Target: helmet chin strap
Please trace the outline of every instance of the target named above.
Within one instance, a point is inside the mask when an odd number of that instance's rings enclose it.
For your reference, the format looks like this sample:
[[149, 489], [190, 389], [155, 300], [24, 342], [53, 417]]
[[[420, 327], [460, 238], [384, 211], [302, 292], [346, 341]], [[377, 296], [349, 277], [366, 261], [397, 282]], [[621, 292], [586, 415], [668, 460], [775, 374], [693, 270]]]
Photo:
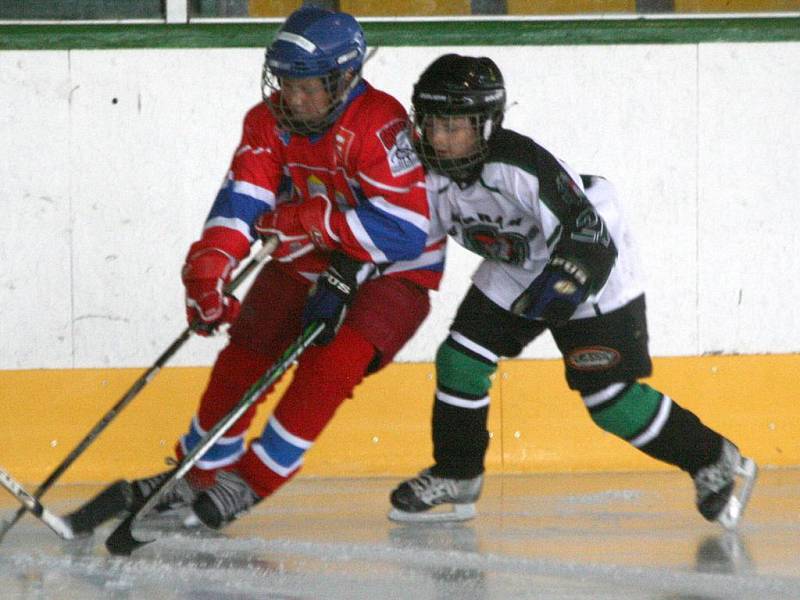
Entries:
[[357, 72], [353, 72], [353, 76], [345, 91], [343, 95], [342, 101], [345, 101], [349, 95], [355, 88], [362, 79], [360, 70]]
[[491, 116], [486, 118], [483, 125], [483, 129], [482, 136], [484, 141], [488, 141], [492, 133], [494, 125], [494, 120]]
[[352, 75], [349, 82], [347, 83], [339, 94], [338, 101], [331, 101], [331, 111], [335, 110], [338, 106], [346, 102], [349, 96], [361, 80], [361, 71], [356, 71], [350, 70], [343, 73], [338, 77], [342, 78], [346, 78], [349, 72]]
[[478, 180], [483, 167], [483, 160], [477, 160], [473, 162], [461, 163], [456, 159], [437, 159], [435, 163], [429, 164], [429, 168], [451, 179], [462, 188], [467, 187]]
[[[336, 99], [331, 98], [329, 109], [323, 120], [324, 125], [322, 131], [331, 126], [336, 118], [331, 119], [331, 116], [339, 111], [340, 107], [344, 105], [353, 91], [361, 81], [361, 71], [349, 70], [339, 74], [340, 83], [336, 86], [341, 89]], [[351, 74], [350, 80], [342, 87], [341, 80], [347, 78], [348, 74]]]

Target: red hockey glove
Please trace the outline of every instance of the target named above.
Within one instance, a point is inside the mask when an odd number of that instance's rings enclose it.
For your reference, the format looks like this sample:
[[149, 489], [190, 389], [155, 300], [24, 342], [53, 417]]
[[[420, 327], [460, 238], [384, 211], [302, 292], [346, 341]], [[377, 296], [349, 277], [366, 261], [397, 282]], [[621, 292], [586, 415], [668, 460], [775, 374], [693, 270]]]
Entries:
[[275, 210], [265, 214], [256, 222], [255, 229], [264, 240], [275, 235], [281, 243], [272, 254], [273, 259], [282, 262], [289, 262], [311, 251], [316, 247], [322, 250], [329, 251], [337, 247], [339, 241], [330, 227], [330, 219], [332, 208], [330, 200], [321, 194], [304, 201], [281, 204]]
[[232, 273], [239, 261], [221, 249], [209, 246], [201, 240], [192, 245], [182, 270], [182, 280], [185, 287], [187, 320], [192, 328], [200, 335], [211, 335], [220, 324], [232, 322], [238, 315], [240, 307], [239, 302], [234, 296], [223, 294], [224, 287], [230, 280]]

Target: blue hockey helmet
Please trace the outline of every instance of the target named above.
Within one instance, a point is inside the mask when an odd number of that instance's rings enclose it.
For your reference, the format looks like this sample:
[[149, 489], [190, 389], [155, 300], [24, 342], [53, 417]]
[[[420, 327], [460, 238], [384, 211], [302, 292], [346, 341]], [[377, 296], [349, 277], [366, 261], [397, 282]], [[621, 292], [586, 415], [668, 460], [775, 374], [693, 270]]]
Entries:
[[[354, 17], [346, 13], [331, 11], [314, 7], [302, 7], [290, 15], [267, 48], [262, 77], [262, 93], [265, 101], [281, 125], [292, 132], [307, 135], [325, 130], [338, 118], [342, 111], [349, 92], [358, 84], [366, 52], [366, 44], [362, 28]], [[294, 115], [281, 93], [283, 79], [295, 80], [317, 78], [323, 83], [330, 104], [321, 112], [325, 115], [317, 119], [302, 118]]]

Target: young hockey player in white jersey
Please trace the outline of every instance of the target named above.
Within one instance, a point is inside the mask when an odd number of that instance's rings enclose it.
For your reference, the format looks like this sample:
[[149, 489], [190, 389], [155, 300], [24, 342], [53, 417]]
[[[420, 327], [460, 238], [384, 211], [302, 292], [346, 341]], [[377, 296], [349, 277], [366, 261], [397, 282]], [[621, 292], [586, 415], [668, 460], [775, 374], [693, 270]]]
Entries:
[[[437, 387], [433, 410], [434, 465], [392, 491], [390, 519], [401, 521], [458, 520], [472, 518], [481, 489], [489, 435], [487, 429], [490, 380], [500, 357], [516, 357], [527, 345], [549, 328], [564, 359], [568, 386], [580, 394], [593, 422], [650, 456], [685, 470], [694, 480], [697, 508], [704, 518], [734, 529], [750, 494], [758, 469], [753, 461], [742, 456], [736, 446], [666, 395], [638, 381], [651, 374], [644, 294], [632, 240], [620, 215], [613, 186], [600, 176], [581, 176], [529, 138], [501, 127], [506, 99], [503, 76], [492, 60], [448, 54], [434, 61], [419, 78], [413, 93], [413, 134], [415, 146], [426, 169], [429, 199], [440, 225], [456, 242], [484, 257], [457, 312], [449, 334], [436, 354]], [[440, 504], [449, 505], [450, 512], [425, 512]]]

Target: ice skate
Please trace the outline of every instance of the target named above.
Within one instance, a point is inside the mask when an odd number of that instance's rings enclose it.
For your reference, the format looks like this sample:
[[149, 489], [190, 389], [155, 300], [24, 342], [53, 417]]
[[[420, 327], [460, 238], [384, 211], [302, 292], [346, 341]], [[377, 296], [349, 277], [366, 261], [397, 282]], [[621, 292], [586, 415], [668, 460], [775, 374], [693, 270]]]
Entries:
[[[177, 480], [173, 486], [165, 493], [161, 494], [159, 501], [152, 509], [158, 513], [166, 513], [190, 506], [200, 492], [199, 488], [195, 486], [186, 478]], [[143, 506], [162, 482], [173, 475], [173, 470], [169, 470], [150, 477], [134, 480], [131, 484], [133, 491], [133, 505], [130, 511], [134, 512]]]
[[[119, 480], [111, 484], [83, 506], [68, 515], [68, 521], [76, 533], [87, 534], [110, 519], [124, 516], [141, 508], [160, 484], [174, 472], [169, 470], [150, 477], [129, 481]], [[191, 505], [198, 492], [188, 481], [182, 479], [161, 497], [159, 503], [153, 508], [156, 512], [163, 513]]]
[[220, 529], [248, 511], [262, 499], [256, 494], [245, 480], [237, 473], [226, 471], [220, 471], [217, 476], [216, 484], [199, 494], [192, 505], [192, 509], [197, 518], [208, 527], [215, 529]]
[[76, 510], [70, 513], [66, 518], [75, 533], [80, 535], [89, 534], [97, 527], [108, 520], [117, 517], [121, 517], [128, 513], [133, 505], [134, 493], [130, 482], [123, 480], [118, 480], [108, 486], [93, 498]]
[[741, 455], [737, 447], [724, 438], [720, 457], [716, 462], [701, 469], [693, 476], [696, 490], [696, 505], [702, 516], [708, 520], [718, 522], [727, 530], [735, 530], [747, 504], [757, 477], [758, 469], [754, 461]]
[[[470, 479], [454, 479], [434, 476], [429, 468], [422, 471], [419, 475], [400, 484], [392, 493], [390, 497], [393, 508], [388, 515], [389, 520], [400, 522], [429, 522], [464, 521], [472, 518], [476, 515], [475, 502], [480, 496], [483, 480], [483, 475]], [[445, 510], [431, 510], [441, 505]]]

